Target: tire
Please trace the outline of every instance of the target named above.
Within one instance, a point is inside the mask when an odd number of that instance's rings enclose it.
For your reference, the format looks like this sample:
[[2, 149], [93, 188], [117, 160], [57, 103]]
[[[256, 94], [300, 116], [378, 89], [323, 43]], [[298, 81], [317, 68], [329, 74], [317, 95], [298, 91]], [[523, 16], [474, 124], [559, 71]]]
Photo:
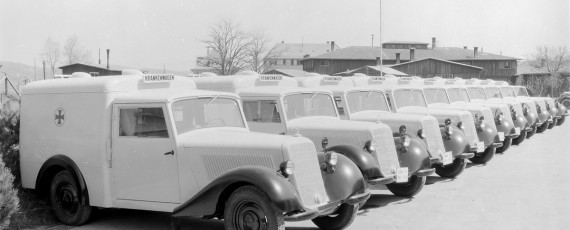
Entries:
[[92, 212], [92, 207], [87, 204], [81, 204], [78, 198], [79, 190], [72, 175], [69, 171], [65, 170], [56, 174], [51, 182], [49, 199], [57, 218], [63, 223], [67, 225], [72, 225], [76, 226], [81, 225], [87, 222]]
[[344, 202], [334, 213], [328, 216], [323, 216], [312, 219], [312, 222], [321, 229], [334, 230], [339, 230], [347, 228], [354, 220], [356, 216], [359, 205], [357, 204], [350, 205]]
[[387, 186], [387, 187], [394, 195], [402, 197], [412, 197], [419, 193], [423, 188], [425, 184], [426, 180], [425, 176], [421, 177], [415, 176], [417, 175], [412, 175], [409, 179], [407, 183], [393, 183], [385, 185]]
[[532, 130], [528, 132], [527, 133], [526, 139], [527, 137], [527, 139], [533, 136], [536, 132], [538, 128], [536, 125], [532, 125]]
[[527, 132], [522, 131], [518, 137], [513, 139], [512, 144], [515, 145], [520, 145], [526, 138]]
[[283, 213], [275, 211], [268, 197], [260, 190], [253, 186], [248, 185], [239, 188], [232, 192], [229, 198], [226, 200], [224, 214], [225, 229], [230, 230], [242, 230], [246, 229], [269, 230], [285, 230]]
[[565, 121], [566, 116], [562, 116], [559, 120], [557, 124], [558, 126], [562, 125]]
[[562, 102], [561, 102], [565, 107], [570, 108], [570, 99], [564, 99], [566, 100], [562, 100]]
[[475, 156], [469, 159], [471, 162], [479, 164], [484, 164], [490, 161], [494, 156], [496, 152], [496, 148], [492, 147], [487, 147], [483, 153], [479, 155], [476, 154]]
[[553, 119], [553, 122], [548, 125], [548, 129], [552, 129], [553, 127], [557, 125], [558, 121], [558, 119]]
[[510, 148], [510, 147], [512, 143], [512, 138], [508, 137], [505, 137], [504, 141], [503, 142], [503, 146], [502, 146], [498, 148], [496, 148], [496, 153], [503, 153]]
[[436, 174], [437, 174], [442, 177], [447, 178], [454, 178], [461, 174], [464, 170], [466, 166], [466, 162], [465, 159], [455, 158], [453, 162], [451, 164], [447, 165], [437, 165], [436, 168]]
[[548, 127], [548, 123], [545, 123], [543, 124], [539, 127], [538, 127], [536, 132], [539, 133], [543, 133]]

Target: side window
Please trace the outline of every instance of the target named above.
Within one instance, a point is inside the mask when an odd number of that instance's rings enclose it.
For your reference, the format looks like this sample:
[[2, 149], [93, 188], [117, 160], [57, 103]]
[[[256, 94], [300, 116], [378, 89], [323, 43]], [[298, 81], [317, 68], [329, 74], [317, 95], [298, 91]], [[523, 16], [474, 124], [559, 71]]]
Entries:
[[336, 105], [338, 110], [339, 115], [343, 115], [345, 114], [344, 112], [344, 108], [342, 104], [342, 100], [341, 100], [340, 96], [335, 96], [334, 99]]
[[263, 100], [259, 101], [244, 101], [244, 113], [247, 121], [263, 123], [281, 123], [281, 119], [277, 107], [277, 102], [273, 100]]
[[168, 138], [168, 132], [163, 111], [162, 108], [130, 108], [128, 109], [120, 109], [119, 128], [119, 136], [151, 137]]

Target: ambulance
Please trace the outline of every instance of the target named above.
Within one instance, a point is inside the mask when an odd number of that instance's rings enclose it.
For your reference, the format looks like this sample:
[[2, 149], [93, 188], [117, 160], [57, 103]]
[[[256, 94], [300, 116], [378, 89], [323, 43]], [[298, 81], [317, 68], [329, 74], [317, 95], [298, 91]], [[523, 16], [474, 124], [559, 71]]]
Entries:
[[309, 139], [298, 136], [282, 136], [250, 132], [238, 97], [229, 93], [196, 90], [196, 85], [190, 78], [164, 74], [143, 74], [139, 71], [125, 70], [121, 76], [87, 77], [79, 72], [66, 79], [37, 81], [24, 86], [21, 100], [20, 163], [23, 188], [35, 189], [41, 196], [47, 196], [58, 219], [68, 225], [82, 225], [88, 220], [94, 207], [148, 210], [173, 213], [173, 228], [179, 228], [179, 217], [187, 216], [224, 219], [227, 228], [248, 229], [264, 226], [268, 229], [284, 229], [284, 221], [313, 220], [320, 228], [347, 227], [356, 215], [357, 208], [371, 195], [358, 169], [349, 160], [329, 151], [318, 151]]
[[[412, 184], [425, 184], [426, 176], [431, 174], [436, 170], [431, 166], [440, 162], [439, 154], [444, 151], [443, 142], [439, 133], [439, 128], [437, 128], [437, 120], [431, 116], [399, 115], [382, 110], [385, 100], [381, 100], [383, 93], [368, 87], [355, 87], [352, 81], [339, 76], [332, 76], [315, 74], [313, 73], [306, 77], [293, 77], [298, 83], [300, 87], [307, 88], [317, 87], [331, 91], [334, 96], [334, 100], [340, 117], [345, 120], [364, 121], [386, 124], [391, 128], [401, 166], [409, 168], [409, 181], [404, 185], [396, 183], [388, 184], [387, 188], [391, 191], [410, 189], [406, 195], [411, 196], [420, 191], [414, 190]], [[426, 133], [432, 131], [439, 140], [432, 149], [439, 147], [441, 152], [434, 152], [434, 156], [431, 158], [427, 147], [422, 139], [416, 138], [416, 130], [424, 128]], [[432, 124], [427, 130], [422, 124]]]
[[[327, 150], [337, 152], [351, 159], [361, 170], [364, 177], [371, 186], [395, 183], [406, 183], [408, 179], [409, 169], [400, 165], [391, 129], [385, 124], [373, 124], [366, 122], [341, 120], [336, 109], [332, 93], [324, 89], [312, 88], [300, 88], [294, 79], [280, 75], [261, 75], [251, 71], [246, 71], [230, 76], [222, 76], [202, 77], [194, 79], [198, 89], [211, 90], [236, 93], [242, 98], [243, 104], [246, 119], [251, 130], [268, 133], [286, 135], [299, 135], [309, 138], [317, 147], [324, 143], [328, 143]], [[420, 190], [423, 186], [414, 185], [413, 190]], [[407, 196], [407, 190], [406, 193], [396, 195]]]
[[[560, 103], [558, 99], [556, 99], [548, 97], [538, 97], [546, 99], [550, 107], [553, 108], [557, 109], [557, 114], [555, 115], [557, 119], [556, 125], [558, 126], [565, 122], [565, 117], [568, 116], [567, 107]], [[534, 97], [533, 95], [529, 95], [529, 93], [528, 89], [524, 86], [515, 86], [517, 85], [513, 86], [512, 87], [516, 97], [530, 98]]]
[[391, 111], [400, 114], [404, 114], [427, 115], [435, 117], [438, 121], [446, 152], [452, 152], [453, 162], [440, 168], [436, 168], [436, 173], [441, 176], [446, 177], [456, 177], [464, 171], [467, 163], [465, 160], [475, 156], [474, 152], [482, 152], [481, 145], [476, 134], [474, 122], [469, 112], [429, 108], [426, 103], [425, 98], [421, 89], [410, 85], [411, 77], [397, 77], [389, 75], [385, 76], [374, 76], [356, 75], [351, 78], [356, 86], [368, 85], [386, 91], [386, 99]]

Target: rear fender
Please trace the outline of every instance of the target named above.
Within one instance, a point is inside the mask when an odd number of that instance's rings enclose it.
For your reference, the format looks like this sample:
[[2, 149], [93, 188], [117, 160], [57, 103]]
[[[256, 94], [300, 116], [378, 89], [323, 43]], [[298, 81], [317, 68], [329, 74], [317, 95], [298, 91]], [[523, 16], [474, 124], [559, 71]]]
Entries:
[[194, 196], [174, 209], [173, 216], [177, 217], [186, 216], [218, 216], [223, 214], [225, 202], [234, 190], [245, 185], [251, 185], [255, 186], [265, 193], [275, 208], [283, 213], [298, 210], [300, 211], [304, 209], [301, 201], [294, 187], [290, 184], [286, 178], [267, 168], [256, 166], [243, 166], [245, 167], [236, 168], [229, 171], [212, 181]]
[[83, 204], [89, 205], [89, 199], [87, 187], [84, 178], [76, 164], [68, 157], [64, 155], [54, 155], [47, 160], [42, 166], [39, 171], [38, 175], [36, 179], [36, 183], [35, 187], [39, 195], [42, 197], [49, 195], [49, 192], [52, 180], [55, 175], [61, 171], [66, 170], [72, 174], [79, 191], [78, 197], [80, 202]]
[[365, 179], [371, 179], [381, 177], [380, 169], [376, 159], [369, 153], [361, 149], [352, 146], [343, 145], [328, 147], [327, 146], [326, 151], [333, 151], [341, 154], [345, 156], [357, 165]]

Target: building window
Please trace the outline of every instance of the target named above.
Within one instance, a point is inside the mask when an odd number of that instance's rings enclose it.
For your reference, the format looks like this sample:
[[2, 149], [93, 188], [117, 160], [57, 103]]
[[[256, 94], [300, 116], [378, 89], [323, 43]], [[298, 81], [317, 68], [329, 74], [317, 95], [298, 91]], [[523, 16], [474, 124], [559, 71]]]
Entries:
[[503, 69], [509, 69], [513, 68], [510, 61], [505, 61], [504, 63], [503, 61], [503, 67], [502, 65]]
[[447, 79], [452, 79], [453, 78], [453, 74], [442, 74], [441, 77]]
[[282, 61], [284, 66], [285, 64], [286, 66], [286, 59], [284, 59]]
[[89, 72], [89, 73], [92, 77], [96, 77], [99, 76], [99, 72]]
[[270, 65], [277, 65], [277, 60], [271, 60], [270, 63]]
[[311, 60], [307, 61], [305, 61], [306, 65], [306, 68], [308, 68], [312, 69], [313, 67], [313, 61]]
[[290, 65], [295, 65], [294, 62], [296, 60], [292, 59], [290, 61]]
[[329, 66], [329, 61], [325, 60], [323, 61], [321, 61], [321, 66]]

